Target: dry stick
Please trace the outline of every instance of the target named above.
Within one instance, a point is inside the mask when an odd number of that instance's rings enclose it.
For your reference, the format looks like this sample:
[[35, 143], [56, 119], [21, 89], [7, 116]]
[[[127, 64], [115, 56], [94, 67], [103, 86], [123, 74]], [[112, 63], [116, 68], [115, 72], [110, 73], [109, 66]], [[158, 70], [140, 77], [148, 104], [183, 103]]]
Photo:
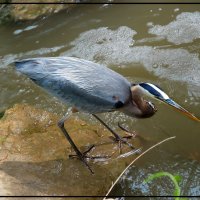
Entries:
[[163, 140], [152, 146], [146, 150], [133, 160], [124, 170], [119, 176], [111, 187], [107, 193], [103, 200], [106, 200], [106, 198], [110, 192], [122, 176], [129, 167], [136, 161], [145, 154], [149, 151], [156, 147], [157, 146], [167, 141], [175, 138], [177, 136], [172, 136], [174, 137], [170, 137]]

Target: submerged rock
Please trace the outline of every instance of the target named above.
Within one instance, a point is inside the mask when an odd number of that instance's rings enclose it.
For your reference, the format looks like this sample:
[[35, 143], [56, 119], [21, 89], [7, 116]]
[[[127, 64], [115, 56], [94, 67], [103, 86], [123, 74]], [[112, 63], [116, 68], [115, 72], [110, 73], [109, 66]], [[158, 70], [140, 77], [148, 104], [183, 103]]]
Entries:
[[[104, 195], [114, 179], [117, 177], [134, 156], [124, 157], [126, 158], [119, 157], [118, 145], [109, 139], [110, 133], [104, 130], [102, 126], [93, 125], [89, 125], [89, 123], [74, 117], [69, 118], [65, 123], [65, 127], [69, 132], [74, 141], [80, 149], [82, 151], [86, 150], [91, 144], [96, 144], [96, 147], [91, 151], [89, 155], [94, 156], [110, 155], [111, 157], [107, 159], [89, 161], [90, 166], [94, 170], [95, 174], [93, 176], [81, 161], [75, 158], [71, 160], [67, 155], [74, 154], [68, 142], [57, 126], [57, 122], [60, 117], [54, 114], [26, 105], [15, 105], [14, 107], [6, 111], [4, 115], [0, 120], [0, 182], [1, 194], [4, 195], [92, 195]], [[135, 147], [140, 145], [138, 139], [133, 139], [129, 141], [134, 143]], [[123, 145], [123, 153], [131, 150]]]

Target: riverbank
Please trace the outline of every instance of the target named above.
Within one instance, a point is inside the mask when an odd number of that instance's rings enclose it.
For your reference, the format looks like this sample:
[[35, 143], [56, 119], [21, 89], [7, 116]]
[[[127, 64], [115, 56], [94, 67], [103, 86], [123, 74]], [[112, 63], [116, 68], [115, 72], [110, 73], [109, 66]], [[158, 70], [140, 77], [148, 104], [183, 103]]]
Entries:
[[[19, 4], [25, 2], [23, 0], [19, 0], [15, 1], [11, 0], [4, 0], [5, 4], [1, 4], [0, 7], [0, 24], [6, 24], [12, 22], [20, 22], [34, 20], [39, 18], [46, 17], [55, 13], [57, 13], [61, 11], [62, 10], [66, 10], [66, 12], [69, 12], [75, 5], [76, 4], [41, 4], [47, 1], [45, 0], [38, 0], [37, 2], [42, 3], [40, 4], [21, 4]], [[65, 0], [64, 3], [75, 3], [78, 1], [74, 0]], [[56, 2], [60, 3], [60, 0], [49, 0], [48, 2], [56, 3]], [[27, 0], [26, 3], [30, 3], [35, 2], [34, 0]], [[12, 3], [14, 2], [20, 3], [18, 4], [6, 4], [7, 3]]]

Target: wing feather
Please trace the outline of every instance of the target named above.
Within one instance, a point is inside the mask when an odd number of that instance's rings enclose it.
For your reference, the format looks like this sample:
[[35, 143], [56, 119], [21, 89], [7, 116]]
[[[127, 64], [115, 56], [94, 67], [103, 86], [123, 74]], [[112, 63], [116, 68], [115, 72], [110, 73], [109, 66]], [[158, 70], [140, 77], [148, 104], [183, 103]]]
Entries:
[[22, 60], [16, 63], [16, 68], [20, 71], [25, 74], [38, 84], [66, 102], [70, 103], [74, 105], [79, 109], [92, 113], [103, 112], [110, 111], [118, 107], [123, 105], [130, 97], [130, 85], [129, 81], [119, 74], [104, 66], [88, 61], [81, 59], [69, 57], [48, 57], [46, 58], [35, 58]]

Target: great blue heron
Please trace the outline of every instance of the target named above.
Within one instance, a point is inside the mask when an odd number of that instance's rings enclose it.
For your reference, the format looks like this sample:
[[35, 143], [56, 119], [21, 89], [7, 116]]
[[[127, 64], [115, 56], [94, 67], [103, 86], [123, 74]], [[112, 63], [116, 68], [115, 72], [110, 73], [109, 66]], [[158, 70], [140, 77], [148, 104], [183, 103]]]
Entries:
[[[118, 110], [132, 117], [141, 118], [147, 118], [153, 116], [156, 111], [154, 104], [148, 101], [143, 98], [144, 95], [151, 96], [176, 108], [196, 121], [198, 119], [167, 96], [160, 88], [155, 85], [148, 83], [131, 84], [128, 80], [121, 75], [104, 66], [86, 60], [69, 57], [48, 57], [46, 58], [36, 58], [26, 59], [16, 62], [16, 69], [26, 75], [37, 84], [46, 89], [65, 102], [70, 103], [79, 111], [88, 112], [94, 116], [109, 129], [118, 141], [126, 142], [123, 138], [116, 133], [99, 118], [96, 114]], [[87, 167], [91, 170], [85, 159], [85, 154], [81, 153], [70, 137], [64, 126], [64, 121], [68, 118], [65, 115], [58, 123], [58, 125], [73, 148], [77, 155], [84, 163]], [[132, 146], [128, 143], [129, 146]]]

